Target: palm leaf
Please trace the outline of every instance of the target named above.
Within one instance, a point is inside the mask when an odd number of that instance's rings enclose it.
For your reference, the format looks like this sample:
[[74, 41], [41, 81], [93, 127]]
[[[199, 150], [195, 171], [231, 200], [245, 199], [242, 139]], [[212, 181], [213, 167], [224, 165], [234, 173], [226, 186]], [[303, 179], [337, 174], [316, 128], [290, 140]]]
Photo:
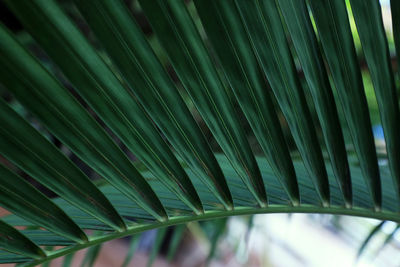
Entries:
[[86, 253], [81, 265], [82, 267], [86, 267], [86, 266], [90, 267], [94, 265], [94, 261], [95, 262], [97, 257], [100, 252], [101, 248], [101, 243], [100, 245], [92, 246], [91, 249], [90, 247]]
[[373, 237], [378, 233], [379, 233], [380, 229], [383, 227], [386, 222], [387, 221], [382, 221], [372, 229], [366, 238], [365, 238], [357, 252], [356, 260], [358, 260], [365, 250], [367, 246], [370, 242]]
[[167, 254], [167, 259], [170, 263], [172, 261], [178, 249], [179, 244], [184, 235], [184, 233], [186, 229], [185, 225], [179, 225], [174, 228], [171, 239], [171, 243], [170, 241], [169, 246]]
[[351, 135], [361, 168], [367, 184], [370, 188], [372, 196], [376, 203], [380, 203], [380, 190], [379, 171], [373, 138], [367, 103], [365, 95], [360, 71], [354, 46], [346, 9], [344, 1], [310, 1], [311, 6], [323, 48], [340, 100]]
[[[319, 119], [332, 166], [337, 180], [343, 193], [346, 204], [351, 206], [352, 200], [352, 192], [348, 162], [347, 160], [343, 135], [340, 127], [338, 115], [332, 91], [322, 58], [307, 10], [305, 1], [279, 1], [286, 24], [290, 33], [291, 39], [296, 51], [312, 96]], [[264, 6], [264, 11], [268, 8]]]
[[[141, 31], [131, 18], [122, 4], [114, 1], [92, 1], [91, 6], [89, 1], [77, 1], [78, 6], [102, 41], [109, 54], [121, 71], [121, 73], [140, 102], [154, 121], [160, 128], [178, 152], [196, 174], [198, 174], [226, 208], [231, 209], [231, 197], [222, 173], [209, 146], [173, 83], [154, 54]], [[104, 19], [99, 20], [98, 11]]]
[[[199, 16], [208, 19], [203, 19], [203, 24], [205, 28], [222, 65], [224, 73], [232, 89], [241, 108], [264, 152], [270, 160], [271, 164], [284, 186], [294, 204], [299, 202], [298, 188], [289, 155], [272, 101], [268, 93], [266, 84], [262, 75], [244, 31], [241, 21], [224, 19], [221, 14], [221, 10], [228, 13], [222, 13], [227, 16], [238, 16], [238, 14], [228, 14], [236, 11], [231, 1], [195, 1]], [[228, 25], [227, 22], [240, 23], [235, 25]]]
[[267, 203], [266, 194], [260, 172], [243, 130], [237, 120], [238, 116], [229, 97], [207, 52], [205, 47], [202, 43], [200, 35], [196, 29], [183, 2], [177, 1], [164, 1], [140, 1], [145, 13], [167, 53], [175, 69], [185, 88], [219, 144], [232, 165], [262, 207]]
[[[16, 12], [22, 17], [24, 22], [31, 25], [32, 33], [58, 64], [76, 88], [82, 88], [79, 92], [82, 96], [108, 125], [123, 141], [125, 145], [135, 153], [157, 177], [180, 196], [189, 206], [201, 212], [202, 208], [196, 193], [186, 174], [166, 144], [158, 133], [155, 127], [145, 114], [143, 110], [122, 85], [111, 71], [90, 46], [85, 39], [67, 18], [60, 15], [61, 11], [56, 6], [52, 6], [51, 2], [34, 5], [30, 7], [19, 5], [14, 2]], [[37, 20], [38, 17], [25, 16], [25, 12], [37, 12], [48, 18], [54, 26], [41, 27], [41, 20]], [[58, 44], [45, 42], [49, 36]], [[65, 55], [69, 55], [70, 61], [63, 60]]]
[[159, 251], [161, 248], [162, 243], [166, 234], [167, 228], [159, 228], [161, 229], [157, 229], [157, 230], [153, 246], [150, 252], [147, 264], [145, 265], [148, 267], [154, 266], [153, 265], [154, 261], [159, 252]]
[[121, 267], [125, 267], [128, 266], [136, 251], [139, 245], [140, 237], [140, 235], [136, 235], [134, 236], [133, 236], [131, 241], [129, 245], [129, 249], [127, 253], [123, 263], [122, 263]]
[[45, 254], [42, 249], [20, 232], [13, 227], [7, 224], [0, 220], [0, 228], [1, 232], [0, 241], [1, 248], [7, 251], [22, 255], [36, 259], [40, 259], [41, 257], [45, 257]]
[[389, 166], [391, 171], [396, 192], [399, 192], [400, 186], [400, 165], [396, 163], [400, 160], [400, 140], [396, 137], [400, 135], [400, 113], [398, 105], [398, 100], [391, 63], [390, 58], [388, 44], [383, 25], [382, 17], [380, 9], [380, 5], [378, 1], [357, 1], [351, 1], [353, 9], [353, 13], [359, 34], [366, 60], [368, 65], [375, 91], [376, 97], [379, 107], [382, 124], [384, 131], [387, 153], [388, 154]]
[[[0, 221], [0, 263], [19, 263], [23, 266], [34, 266], [85, 248], [91, 248], [87, 262], [93, 263], [102, 242], [160, 228], [152, 258], [156, 255], [168, 226], [232, 216], [265, 213], [319, 213], [340, 214], [399, 221], [399, 136], [397, 96], [378, 0], [351, 0], [352, 9], [377, 98], [385, 136], [388, 164], [378, 164], [362, 80], [344, 1], [292, 1], [196, 0], [189, 10], [186, 1], [139, 1], [160, 45], [160, 51], [154, 51], [146, 36], [121, 0], [74, 1], [97, 41], [95, 47], [56, 2], [49, 0], [6, 0], [8, 6], [60, 71], [50, 71], [4, 26], [0, 26], [0, 83], [35, 119], [23, 118], [10, 104], [0, 99], [0, 154], [3, 160], [0, 166], [0, 204], [12, 213]], [[397, 9], [393, 14], [394, 31], [399, 29]], [[174, 239], [180, 240], [184, 227], [176, 229]], [[165, 67], [160, 59], [163, 54], [172, 68]], [[338, 110], [343, 110], [345, 125], [339, 120]], [[50, 142], [55, 137], [62, 143], [58, 148]], [[317, 31], [313, 28], [307, 2], [310, 7]], [[350, 141], [342, 136], [347, 127], [350, 133]], [[41, 250], [42, 246], [63, 247], [52, 250]], [[93, 175], [81, 171], [84, 163]], [[177, 75], [176, 81], [169, 76], [172, 69]], [[291, 155], [298, 148], [300, 159]], [[50, 192], [58, 196], [50, 198], [43, 194]], [[136, 246], [134, 241], [128, 262]], [[68, 256], [65, 266], [73, 259]], [[253, 143], [247, 139], [254, 134]], [[72, 161], [75, 156], [83, 162]], [[16, 226], [28, 227], [18, 231]]]

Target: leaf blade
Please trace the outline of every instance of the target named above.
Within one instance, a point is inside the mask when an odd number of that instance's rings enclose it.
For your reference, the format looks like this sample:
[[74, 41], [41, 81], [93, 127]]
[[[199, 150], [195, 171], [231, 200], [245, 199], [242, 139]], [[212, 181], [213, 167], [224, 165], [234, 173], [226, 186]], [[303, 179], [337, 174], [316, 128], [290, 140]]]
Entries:
[[379, 171], [368, 108], [360, 70], [352, 37], [345, 4], [343, 1], [317, 1], [311, 0], [310, 3], [313, 13], [318, 31], [328, 64], [331, 71], [333, 80], [336, 86], [341, 103], [344, 110], [344, 115], [347, 121], [355, 148], [367, 186], [372, 187], [371, 197], [375, 203], [379, 203]]
[[[281, 24], [278, 12], [277, 7], [274, 1], [262, 1], [263, 9], [251, 16], [251, 12], [247, 14], [241, 25], [238, 25], [234, 28], [241, 29], [241, 41], [251, 45], [258, 62], [261, 70], [265, 75], [268, 80], [277, 101], [288, 123], [298, 149], [307, 168], [323, 205], [329, 205], [329, 185], [320, 147], [319, 147], [315, 130], [311, 118], [310, 112], [307, 106], [303, 92], [295, 73], [293, 61], [287, 46], [283, 28]], [[234, 10], [230, 8], [232, 13], [230, 21], [234, 22], [234, 17], [238, 16]], [[242, 13], [247, 10], [243, 2], [236, 2], [241, 5]], [[256, 18], [258, 23], [246, 23]], [[251, 2], [248, 7], [254, 6], [256, 2]], [[269, 21], [266, 23], [262, 23], [262, 19]], [[225, 4], [226, 9], [229, 5]]]
[[291, 8], [282, 8], [283, 14], [294, 46], [297, 52], [297, 55], [304, 72], [305, 78], [309, 86], [307, 88], [311, 93], [319, 120], [327, 149], [334, 173], [343, 195], [346, 205], [350, 207], [352, 204], [352, 194], [349, 165], [347, 159], [346, 151], [343, 134], [340, 126], [338, 114], [332, 91], [322, 57], [318, 47], [317, 40], [308, 13], [305, 1], [301, 0], [291, 2]]
[[39, 259], [46, 256], [43, 250], [33, 242], [20, 232], [11, 226], [0, 220], [0, 247], [5, 250], [18, 254], [30, 257], [35, 259]]
[[154, 242], [154, 243], [150, 252], [149, 258], [147, 262], [146, 266], [149, 267], [153, 266], [153, 263], [156, 258], [158, 253], [160, 249], [168, 228], [166, 227], [165, 227], [157, 230], [156, 236]]
[[[125, 79], [140, 102], [153, 120], [164, 133], [175, 149], [184, 160], [211, 190], [227, 209], [232, 209], [232, 200], [225, 179], [205, 138], [189, 111], [171, 80], [154, 54], [141, 31], [131, 17], [120, 1], [101, 0], [103, 1], [79, 1], [75, 2], [88, 21], [96, 35], [102, 42], [108, 53], [118, 67]], [[102, 13], [101, 18], [92, 10]]]
[[390, 3], [390, 7], [392, 18], [392, 25], [393, 35], [396, 51], [397, 58], [399, 61], [400, 55], [400, 5], [399, 1], [393, 0], [391, 0]]
[[71, 203], [113, 227], [117, 230], [124, 229], [125, 225], [122, 219], [108, 200], [90, 180], [68, 158], [63, 155], [37, 131], [13, 111], [4, 101], [0, 99], [0, 124], [3, 126], [0, 129], [0, 135], [2, 142], [0, 142], [0, 151], [2, 155], [10, 160], [41, 183]]
[[265, 154], [267, 155], [276, 175], [282, 183], [293, 203], [299, 204], [299, 195], [297, 182], [291, 160], [275, 110], [263, 77], [249, 43], [242, 27], [243, 26], [232, 18], [239, 16], [233, 5], [231, 5], [232, 1], [194, 1], [198, 12], [209, 39], [218, 54], [218, 58], [223, 66], [225, 74], [245, 115]]
[[122, 267], [127, 267], [131, 261], [136, 251], [139, 246], [139, 243], [141, 235], [139, 234], [132, 236], [132, 239], [129, 245], [129, 249], [125, 257], [124, 261], [121, 266]]
[[184, 235], [186, 229], [186, 225], [182, 224], [175, 226], [171, 239], [169, 247], [167, 254], [167, 259], [170, 263], [172, 261], [176, 253], [180, 243]]
[[237, 120], [238, 116], [222, 83], [213, 64], [191, 19], [183, 1], [139, 1], [157, 36], [167, 53], [179, 77], [201, 115], [234, 168], [262, 207], [267, 203], [265, 188], [259, 169], [244, 132], [241, 126]]
[[[400, 200], [400, 166], [398, 163], [400, 160], [400, 141], [398, 137], [400, 134], [400, 113], [397, 100], [398, 98], [394, 82], [394, 77], [391, 65], [387, 40], [384, 29], [379, 1], [366, 1], [350, 0], [354, 17], [365, 57], [371, 76], [380, 113], [381, 121], [384, 133], [390, 169], [392, 174], [393, 183], [398, 197]], [[380, 189], [380, 185], [376, 184], [377, 190]]]
[[371, 231], [364, 240], [359, 248], [357, 252], [356, 259], [357, 261], [360, 257], [364, 252], [371, 239], [377, 234], [387, 221], [382, 221], [371, 230]]
[[0, 165], [0, 202], [4, 208], [26, 219], [46, 228], [51, 231], [79, 243], [87, 242], [87, 237], [83, 231], [62, 210], [34, 187], [17, 175], [2, 165]]
[[8, 31], [0, 26], [0, 61], [3, 66], [0, 72], [0, 81], [14, 93], [15, 97], [36, 115], [52, 132], [56, 136], [68, 146], [90, 166], [116, 187], [145, 208], [151, 214], [159, 220], [164, 220], [167, 216], [162, 204], [151, 188], [125, 155], [99, 125], [75, 99], [16, 41]]
[[[98, 55], [80, 32], [73, 24], [52, 1], [35, 1], [35, 5], [27, 6], [21, 1], [13, 1], [12, 5], [20, 18], [35, 38], [61, 69], [70, 81], [74, 84], [76, 89], [99, 116], [132, 152], [154, 173], [156, 177], [175, 193], [190, 207], [197, 213], [203, 209], [197, 194], [187, 175], [165, 142], [159, 134], [157, 129], [139, 104], [128, 90], [124, 87], [106, 64]], [[28, 16], [32, 13], [42, 14], [39, 16]], [[68, 62], [64, 59], [68, 57]]]

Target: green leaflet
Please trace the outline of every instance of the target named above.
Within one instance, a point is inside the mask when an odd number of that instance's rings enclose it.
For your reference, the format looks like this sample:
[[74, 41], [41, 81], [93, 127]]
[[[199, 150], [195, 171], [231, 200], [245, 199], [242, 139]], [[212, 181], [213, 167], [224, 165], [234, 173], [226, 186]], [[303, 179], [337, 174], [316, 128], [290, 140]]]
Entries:
[[[118, 136], [129, 149], [170, 189], [174, 192], [190, 207], [196, 212], [202, 212], [203, 208], [196, 192], [187, 175], [154, 125], [129, 91], [119, 82], [117, 78], [100, 58], [79, 31], [57, 6], [53, 1], [43, 1], [37, 0], [28, 5], [23, 1], [10, 1], [10, 5], [24, 24], [46, 51], [55, 61], [74, 85], [76, 89], [104, 121]], [[32, 17], [33, 13], [38, 15]]]
[[254, 219], [255, 215], [250, 215], [247, 222], [246, 232], [244, 238], [247, 248], [249, 245], [249, 240], [251, 232], [254, 226]]
[[[75, 242], [49, 231], [42, 229], [41, 229], [37, 226], [31, 227], [27, 226], [26, 230], [21, 230], [21, 233], [28, 237], [30, 239], [35, 243], [40, 246], [66, 246], [75, 244]], [[83, 229], [83, 228], [78, 222], [74, 220], [75, 223]], [[8, 220], [4, 217], [4, 221]], [[13, 223], [13, 225], [19, 225], [14, 223]], [[35, 229], [30, 229], [32, 228], [37, 228]], [[61, 207], [60, 205], [57, 206]]]
[[63, 262], [62, 267], [70, 267], [73, 261], [74, 255], [74, 253], [73, 253], [66, 255], [64, 258]]
[[160, 249], [168, 228], [164, 227], [157, 230], [155, 231], [157, 231], [154, 243], [150, 252], [149, 258], [147, 263], [146, 266], [149, 267], [153, 266], [153, 263], [155, 259], [158, 254]]
[[210, 58], [193, 23], [183, 1], [167, 1], [163, 0], [151, 1], [139, 1], [158, 38], [168, 54], [169, 58], [185, 88], [222, 149], [239, 175], [262, 207], [267, 204], [267, 199], [264, 184], [257, 164], [243, 129], [237, 120], [238, 116]]
[[[393, 34], [396, 50], [397, 59], [399, 62], [400, 56], [400, 1], [396, 0], [391, 0], [390, 3], [392, 19], [392, 26]], [[400, 69], [398, 65], [398, 70]]]
[[224, 218], [216, 220], [215, 221], [214, 227], [215, 226], [213, 235], [212, 236], [210, 241], [211, 241], [209, 252], [207, 258], [207, 262], [211, 262], [209, 261], [214, 257], [217, 250], [218, 242], [225, 232], [227, 225], [227, 218]]
[[75, 1], [80, 10], [107, 51], [118, 67], [123, 76], [138, 99], [150, 116], [163, 132], [178, 153], [194, 172], [202, 178], [204, 182], [227, 209], [232, 209], [232, 200], [224, 177], [206, 140], [182, 99], [173, 83], [152, 51], [143, 34], [120, 1], [110, 0], [92, 0], [88, 1]]
[[208, 1], [194, 1], [203, 25], [223, 67], [224, 72], [247, 119], [258, 141], [266, 155], [275, 173], [284, 186], [293, 204], [299, 204], [299, 195], [297, 182], [290, 156], [283, 135], [267, 86], [258, 65], [249, 42], [244, 28], [236, 18], [240, 17], [235, 8], [232, 1]]
[[36, 259], [39, 259], [46, 256], [42, 249], [16, 229], [0, 220], [0, 245], [1, 249]]
[[[318, 142], [315, 130], [312, 122], [310, 113], [305, 102], [305, 98], [296, 75], [292, 59], [286, 43], [285, 37], [278, 13], [277, 7], [273, 1], [264, 1], [259, 4], [263, 5], [256, 10], [251, 8], [255, 8], [256, 2], [248, 3], [250, 5], [244, 5], [244, 2], [237, 2], [240, 7], [240, 13], [231, 5], [228, 4], [229, 1], [218, 2], [220, 6], [217, 11], [225, 23], [229, 23], [230, 34], [229, 38], [236, 41], [232, 46], [241, 47], [246, 46], [241, 50], [248, 51], [243, 57], [245, 61], [254, 58], [252, 49], [254, 49], [255, 59], [247, 65], [252, 66], [253, 71], [248, 72], [253, 75], [258, 74], [258, 80], [260, 84], [264, 83], [262, 75], [258, 70], [256, 59], [260, 64], [260, 68], [265, 74], [269, 82], [282, 111], [288, 123], [297, 146], [300, 152], [304, 162], [314, 183], [323, 205], [329, 205], [329, 186], [321, 151]], [[258, 99], [266, 99], [266, 93], [260, 92]], [[263, 107], [267, 107], [272, 108], [272, 103], [268, 104], [264, 103]], [[226, 48], [221, 46], [219, 54], [222, 54]], [[218, 30], [214, 34], [216, 42], [219, 34]], [[242, 17], [243, 23], [236, 19], [238, 17]], [[274, 137], [271, 142], [278, 140]], [[261, 91], [266, 91], [265, 86]], [[209, 20], [204, 17], [204, 21]], [[212, 25], [207, 26], [211, 29]]]
[[184, 235], [186, 229], [186, 225], [182, 224], [181, 224], [174, 227], [173, 232], [169, 246], [167, 254], [167, 259], [170, 263], [172, 261], [176, 253], [180, 243]]
[[86, 177], [84, 173], [80, 170], [52, 144], [14, 111], [3, 101], [0, 98], [0, 140], [0, 153], [17, 165], [31, 176], [65, 199], [79, 208], [118, 230], [124, 229], [125, 225], [122, 219], [108, 200], [92, 182]]
[[95, 260], [96, 262], [97, 257], [100, 252], [102, 246], [101, 244], [99, 245], [93, 246], [88, 249], [82, 262], [81, 267], [90, 267], [94, 266]]
[[373, 200], [375, 205], [380, 206], [381, 198], [381, 193], [379, 172], [374, 142], [368, 108], [360, 71], [351, 33], [345, 2], [328, 0], [326, 1], [310, 0], [310, 4], [327, 61], [332, 74], [332, 77], [337, 89], [354, 145], [366, 183], [369, 188]]
[[[48, 246], [44, 248], [46, 252], [47, 250], [48, 254], [49, 252], [53, 251], [54, 247], [50, 246]], [[40, 266], [43, 267], [50, 267], [51, 262], [49, 261], [48, 261], [44, 263]]]
[[283, 3], [288, 3], [288, 1], [281, 1], [282, 12], [300, 63], [304, 72], [305, 78], [308, 84], [308, 88], [311, 93], [322, 130], [325, 142], [336, 179], [342, 192], [347, 206], [352, 206], [352, 193], [349, 166], [347, 159], [345, 144], [332, 91], [322, 57], [310, 19], [308, 15], [308, 11], [304, 0], [297, 1], [291, 1], [289, 6]]
[[[354, 185], [354, 200], [352, 209], [348, 209], [343, 206], [343, 202], [342, 195], [336, 183], [331, 183], [332, 201], [339, 200], [338, 204], [333, 204], [329, 207], [324, 207], [318, 206], [318, 198], [312, 187], [308, 182], [309, 177], [304, 165], [295, 160], [294, 165], [298, 174], [299, 184], [303, 203], [308, 203], [295, 207], [288, 205], [288, 202], [281, 204], [271, 204], [267, 207], [262, 209], [256, 206], [250, 207], [246, 204], [239, 202], [235, 202], [235, 211], [212, 210], [206, 211], [204, 215], [176, 216], [171, 216], [170, 220], [164, 222], [142, 221], [128, 225], [128, 230], [123, 232], [104, 232], [101, 236], [92, 238], [86, 246], [89, 246], [117, 238], [139, 233], [147, 230], [191, 221], [215, 219], [224, 216], [229, 216], [249, 214], [264, 213], [301, 212], [345, 214], [371, 217], [388, 220], [400, 220], [399, 213], [393, 210], [393, 204], [396, 201], [391, 182], [389, 170], [386, 167], [382, 169], [382, 175], [384, 198], [382, 210], [378, 212], [372, 212], [370, 203], [371, 201], [367, 190], [363, 181], [363, 176], [359, 167], [351, 166], [351, 175]], [[239, 198], [251, 198], [251, 194], [244, 185], [237, 185], [241, 180], [231, 166], [228, 160], [224, 156], [216, 154], [216, 156], [224, 172], [229, 179], [229, 183], [232, 188], [232, 193], [235, 201]], [[124, 197], [122, 194], [110, 185], [105, 185], [109, 189], [105, 190], [106, 195], [117, 208], [129, 206], [130, 201], [123, 201]], [[257, 158], [265, 183], [277, 186], [280, 186], [270, 166], [260, 163], [265, 162], [265, 158]], [[282, 190], [274, 192], [273, 190], [269, 195], [269, 201], [272, 201], [278, 197], [287, 197], [286, 193]], [[132, 217], [136, 218], [137, 215], [135, 209], [130, 208], [125, 211], [124, 216]], [[176, 204], [172, 201], [168, 203], [166, 199], [161, 199], [167, 208], [175, 208]], [[66, 248], [66, 252], [76, 251], [84, 247], [82, 246], [70, 246]], [[13, 220], [13, 225], [26, 225], [20, 221]], [[63, 249], [51, 256], [56, 257], [62, 255]], [[328, 172], [332, 179], [334, 177], [330, 167]], [[29, 266], [35, 266], [41, 262], [35, 261]], [[203, 202], [206, 202], [206, 196], [201, 196]], [[192, 172], [193, 179], [199, 179]], [[67, 206], [71, 204], [67, 203], [60, 205]], [[85, 219], [84, 215], [78, 219]], [[269, 186], [268, 188], [272, 189], [275, 186]], [[87, 214], [86, 218], [91, 218]]]
[[31, 111], [61, 140], [84, 161], [122, 192], [137, 202], [151, 214], [161, 221], [167, 217], [164, 208], [151, 188], [125, 155], [99, 125], [75, 99], [17, 42], [5, 28], [0, 27], [0, 63], [2, 67], [0, 71], [0, 81], [13, 93], [15, 97]]
[[[350, 0], [354, 17], [357, 27], [366, 61], [371, 75], [372, 82], [374, 86], [376, 98], [378, 103], [381, 121], [383, 127], [389, 164], [391, 170], [394, 186], [399, 199], [400, 199], [400, 128], [400, 116], [398, 104], [398, 97], [394, 82], [394, 77], [391, 65], [387, 41], [383, 24], [379, 1], [375, 0]], [[375, 183], [376, 189], [380, 188], [377, 182]]]
[[131, 241], [129, 245], [129, 249], [127, 253], [123, 263], [121, 266], [122, 267], [127, 267], [132, 259], [139, 245], [139, 243], [141, 235], [139, 234], [133, 236], [132, 237]]
[[375, 226], [362, 243], [362, 244], [358, 250], [356, 258], [357, 261], [363, 253], [370, 241], [375, 235], [375, 234], [379, 232], [380, 230], [384, 225], [387, 221], [382, 221], [377, 225]]
[[385, 246], [386, 246], [392, 241], [396, 234], [400, 229], [400, 225], [397, 225], [395, 229], [388, 235], [387, 236], [384, 241], [384, 242], [379, 249], [378, 249], [376, 254], [380, 251], [382, 251]]
[[85, 233], [55, 204], [40, 192], [27, 182], [8, 169], [0, 165], [0, 202], [1, 206], [19, 216], [51, 231], [79, 243], [82, 243], [87, 240]]
[[3, 250], [4, 251], [0, 251], [0, 264], [9, 263], [22, 263], [31, 260], [31, 258], [24, 256], [16, 254]]

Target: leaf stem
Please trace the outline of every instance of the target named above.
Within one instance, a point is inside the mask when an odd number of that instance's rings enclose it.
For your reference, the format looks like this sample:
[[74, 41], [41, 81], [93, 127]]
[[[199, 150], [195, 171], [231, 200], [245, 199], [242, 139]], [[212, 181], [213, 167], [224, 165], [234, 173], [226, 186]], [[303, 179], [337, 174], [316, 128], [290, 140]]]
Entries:
[[25, 263], [19, 266], [35, 266], [45, 262], [77, 251], [81, 249], [89, 247], [112, 240], [136, 234], [148, 230], [186, 223], [193, 221], [209, 220], [231, 216], [258, 214], [285, 213], [318, 213], [355, 216], [373, 218], [383, 220], [388, 220], [400, 222], [400, 213], [381, 211], [377, 212], [372, 210], [360, 208], [353, 208], [349, 209], [344, 207], [336, 206], [324, 207], [309, 205], [302, 205], [297, 207], [280, 205], [270, 205], [264, 208], [244, 207], [237, 207], [231, 211], [219, 210], [207, 211], [203, 214], [190, 216], [179, 216], [173, 217], [166, 221], [143, 224], [133, 224], [128, 226], [127, 230], [120, 232], [114, 232], [106, 235], [90, 237], [88, 242], [81, 244], [77, 244], [53, 251], [49, 252], [46, 258]]

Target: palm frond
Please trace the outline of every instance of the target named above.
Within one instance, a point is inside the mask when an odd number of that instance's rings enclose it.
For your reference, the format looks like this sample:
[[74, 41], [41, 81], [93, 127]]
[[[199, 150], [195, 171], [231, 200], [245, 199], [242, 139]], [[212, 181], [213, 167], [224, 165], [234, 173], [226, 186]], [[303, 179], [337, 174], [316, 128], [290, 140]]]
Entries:
[[[52, 72], [4, 26], [0, 25], [0, 83], [34, 118], [35, 123], [20, 114], [6, 101], [0, 100], [0, 204], [12, 214], [0, 220], [0, 263], [19, 263], [23, 266], [34, 266], [88, 247], [87, 264], [93, 263], [103, 242], [157, 228], [158, 240], [153, 253], [155, 257], [168, 226], [238, 215], [265, 213], [330, 213], [399, 221], [400, 169], [400, 128], [398, 100], [387, 41], [377, 0], [351, 0], [351, 6], [375, 91], [384, 132], [388, 163], [379, 164], [359, 65], [351, 31], [345, 1], [291, 0], [264, 1], [224, 0], [193, 0], [191, 9], [184, 0], [139, 0], [162, 51], [154, 51], [146, 35], [121, 0], [101, 0], [73, 1], [96, 40], [96, 45], [80, 31], [76, 24], [54, 0], [5, 0], [6, 4], [58, 69]], [[398, 34], [400, 15], [396, 1], [392, 1], [393, 31]], [[172, 256], [184, 229], [181, 225], [174, 231]], [[133, 241], [128, 263], [138, 241]], [[399, 37], [395, 35], [396, 49], [399, 54]], [[348, 141], [343, 134], [348, 128], [351, 137]], [[43, 246], [64, 247], [47, 251]], [[84, 173], [82, 163], [94, 174]], [[167, 63], [160, 61], [160, 54], [166, 55]], [[70, 255], [64, 263], [67, 267], [73, 259]], [[58, 139], [61, 145], [55, 146], [51, 139]], [[339, 110], [343, 110], [344, 120], [340, 120]], [[301, 158], [293, 156], [297, 147]], [[221, 232], [227, 221], [221, 220]], [[248, 138], [254, 134], [253, 144]], [[71, 160], [75, 156], [81, 164]], [[255, 153], [259, 145], [261, 154]]]

